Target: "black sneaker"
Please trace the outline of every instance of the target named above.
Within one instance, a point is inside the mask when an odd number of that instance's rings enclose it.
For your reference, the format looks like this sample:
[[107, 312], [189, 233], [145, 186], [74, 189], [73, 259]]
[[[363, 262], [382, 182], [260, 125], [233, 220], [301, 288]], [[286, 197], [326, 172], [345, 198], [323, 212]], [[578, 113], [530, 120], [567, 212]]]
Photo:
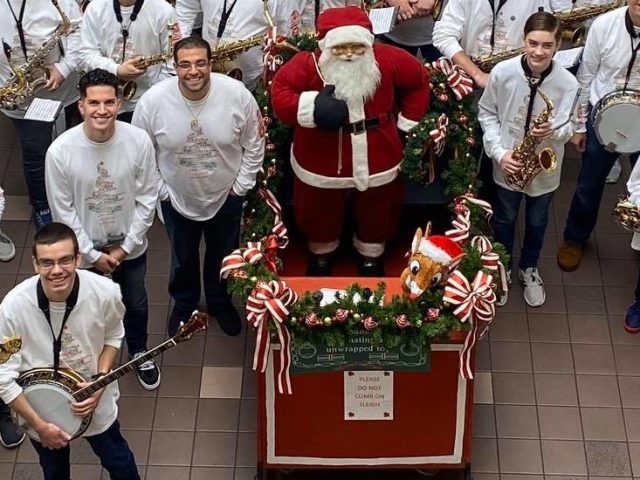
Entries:
[[20, 432], [18, 428], [13, 422], [10, 417], [3, 417], [0, 420], [0, 442], [5, 448], [10, 449], [18, 447], [26, 438], [26, 433]]
[[[161, 373], [153, 359], [149, 359], [137, 368], [137, 377], [140, 384], [143, 388], [149, 391], [157, 389], [161, 381]], [[135, 360], [146, 353], [145, 351], [134, 354], [132, 358]]]
[[184, 310], [174, 306], [170, 315], [167, 328], [169, 336], [172, 337], [176, 335], [177, 331], [181, 324], [186, 323], [192, 314], [193, 310]]
[[211, 306], [209, 307], [210, 311], [216, 318], [222, 330], [229, 336], [236, 336], [240, 334], [242, 330], [242, 321], [235, 307], [230, 303], [226, 304], [222, 304]]

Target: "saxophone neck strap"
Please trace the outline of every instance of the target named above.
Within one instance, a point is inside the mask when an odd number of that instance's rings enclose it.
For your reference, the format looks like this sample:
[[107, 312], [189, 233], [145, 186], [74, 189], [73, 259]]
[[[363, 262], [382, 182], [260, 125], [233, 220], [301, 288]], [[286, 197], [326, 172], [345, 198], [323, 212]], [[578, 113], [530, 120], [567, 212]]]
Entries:
[[233, 0], [229, 7], [227, 7], [227, 0], [224, 0], [223, 9], [218, 26], [217, 37], [219, 41], [222, 37], [226, 28], [228, 20], [238, 0]]
[[491, 51], [493, 52], [494, 45], [495, 41], [495, 29], [497, 17], [500, 11], [504, 5], [508, 0], [499, 0], [498, 4], [496, 9], [495, 0], [488, 0], [490, 7], [492, 11], [492, 25], [490, 41]]
[[524, 129], [525, 135], [529, 132], [535, 98], [539, 87], [552, 71], [553, 69], [553, 60], [549, 65], [538, 77], [534, 75], [527, 61], [527, 56], [522, 54], [521, 61], [521, 65], [530, 88], [530, 95], [528, 104], [527, 113]]
[[11, 0], [6, 0], [12, 15], [15, 21], [16, 27], [18, 34], [22, 50], [26, 61], [28, 58], [25, 35], [23, 25], [23, 21], [27, 0], [22, 0], [20, 11], [17, 17], [11, 4]]
[[53, 341], [53, 359], [54, 379], [58, 375], [60, 355], [62, 344], [62, 335], [67, 321], [71, 312], [77, 303], [79, 288], [79, 277], [76, 272], [72, 289], [66, 300], [65, 310], [58, 335], [54, 333], [51, 321], [50, 308], [50, 301], [43, 289], [41, 280], [38, 280], [37, 287], [37, 298], [39, 307], [46, 319], [52, 335]]

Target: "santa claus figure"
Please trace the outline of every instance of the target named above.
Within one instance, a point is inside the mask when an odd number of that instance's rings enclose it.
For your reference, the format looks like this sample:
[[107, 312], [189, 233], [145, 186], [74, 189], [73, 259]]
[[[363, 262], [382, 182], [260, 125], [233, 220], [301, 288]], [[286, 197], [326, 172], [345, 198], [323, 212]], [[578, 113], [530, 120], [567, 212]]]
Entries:
[[350, 192], [356, 222], [353, 244], [359, 255], [360, 273], [364, 276], [383, 276], [382, 257], [386, 242], [395, 231], [403, 203], [404, 191], [398, 173], [403, 154], [403, 143], [399, 130], [407, 132], [427, 113], [429, 94], [428, 72], [413, 56], [396, 47], [375, 43], [369, 18], [359, 7], [326, 9], [317, 20], [319, 51], [298, 53], [276, 73], [271, 90], [274, 111], [280, 120], [295, 127], [291, 156], [292, 167], [295, 174], [294, 195], [294, 213], [299, 228], [306, 237], [311, 255], [307, 275], [322, 276], [330, 274], [333, 255], [339, 244], [345, 215], [345, 199]]

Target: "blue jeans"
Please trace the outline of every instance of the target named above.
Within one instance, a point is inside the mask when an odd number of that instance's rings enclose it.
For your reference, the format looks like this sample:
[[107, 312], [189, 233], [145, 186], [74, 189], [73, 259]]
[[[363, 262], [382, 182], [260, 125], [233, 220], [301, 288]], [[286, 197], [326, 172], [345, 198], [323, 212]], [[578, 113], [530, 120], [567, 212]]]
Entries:
[[188, 314], [197, 307], [201, 294], [199, 245], [203, 234], [206, 246], [202, 274], [205, 296], [209, 310], [215, 305], [229, 304], [231, 300], [224, 281], [219, 279], [220, 270], [222, 259], [239, 245], [240, 226], [244, 197], [229, 195], [220, 209], [211, 219], [204, 221], [196, 221], [185, 218], [172, 207], [170, 201], [160, 202], [167, 232], [170, 240], [172, 253], [169, 286], [169, 292], [173, 299], [178, 310]]
[[[89, 443], [93, 451], [100, 459], [102, 467], [109, 472], [111, 480], [140, 480], [134, 456], [127, 443], [121, 434], [117, 419], [105, 432], [92, 436], [84, 437]], [[43, 470], [44, 480], [70, 480], [70, 446], [53, 450], [45, 447], [35, 440], [30, 440], [39, 456], [39, 461]]]
[[[49, 208], [46, 194], [44, 173], [45, 155], [52, 141], [53, 131], [53, 123], [11, 118], [12, 122], [20, 140], [23, 156], [23, 169], [30, 202], [35, 211], [45, 210]], [[66, 127], [68, 128], [79, 123], [76, 103], [65, 107]]]
[[[519, 268], [523, 270], [530, 267], [536, 267], [540, 254], [548, 221], [550, 204], [553, 196], [553, 192], [534, 197], [529, 196], [521, 192], [511, 191], [496, 184], [496, 200], [493, 206], [494, 216], [494, 234], [495, 240], [503, 244], [511, 257], [513, 252], [514, 244], [515, 228], [522, 196], [525, 196], [525, 231], [519, 263]], [[510, 257], [509, 268], [513, 267]]]
[[[599, 208], [605, 184], [606, 177], [619, 154], [607, 151], [598, 141], [590, 121], [587, 124], [587, 142], [586, 149], [582, 156], [582, 161], [575, 192], [573, 197], [564, 232], [564, 239], [582, 245], [586, 243], [594, 229], [597, 221]], [[638, 158], [638, 152], [629, 157], [633, 166]]]
[[[126, 309], [123, 321], [125, 332], [125, 338], [130, 355], [146, 350], [147, 346], [148, 306], [148, 300], [144, 281], [146, 273], [146, 262], [147, 252], [136, 258], [123, 261], [114, 271], [111, 275], [112, 280], [120, 286], [122, 295], [122, 300]], [[97, 269], [91, 269], [92, 272], [102, 275]]]

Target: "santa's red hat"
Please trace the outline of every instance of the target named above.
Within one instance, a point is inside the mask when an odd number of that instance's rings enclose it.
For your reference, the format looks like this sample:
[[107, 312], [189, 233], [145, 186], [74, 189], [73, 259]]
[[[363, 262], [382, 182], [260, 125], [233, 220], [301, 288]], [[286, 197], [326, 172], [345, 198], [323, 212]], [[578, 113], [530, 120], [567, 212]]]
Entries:
[[343, 8], [329, 8], [319, 15], [317, 23], [318, 41], [319, 48], [322, 50], [330, 49], [336, 46], [347, 43], [357, 43], [366, 45], [371, 47], [374, 42], [373, 28], [368, 16], [360, 7], [345, 7]]
[[418, 250], [419, 253], [426, 256], [443, 265], [449, 265], [461, 259], [463, 251], [459, 244], [446, 236], [434, 235], [427, 238], [422, 237]]

